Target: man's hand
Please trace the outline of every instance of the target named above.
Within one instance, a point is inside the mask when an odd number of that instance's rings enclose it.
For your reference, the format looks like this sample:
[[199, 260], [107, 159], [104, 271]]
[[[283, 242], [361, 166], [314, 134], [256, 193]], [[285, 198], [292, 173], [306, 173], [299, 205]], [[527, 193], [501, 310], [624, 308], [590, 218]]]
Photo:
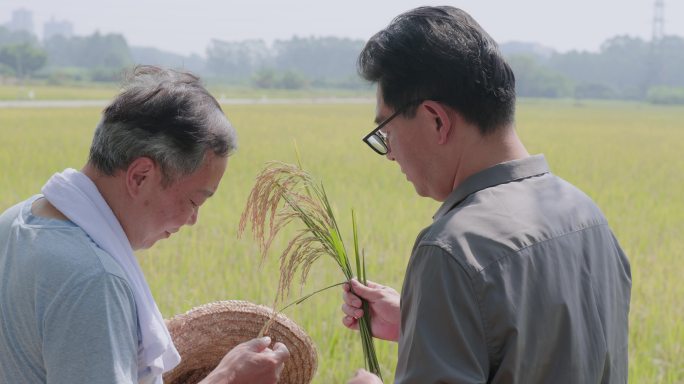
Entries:
[[381, 339], [393, 341], [398, 341], [400, 326], [400, 295], [392, 288], [368, 281], [368, 286], [363, 285], [355, 279], [351, 281], [351, 288], [348, 283], [343, 285], [343, 301], [342, 310], [346, 316], [342, 319], [343, 324], [348, 328], [353, 329], [358, 329], [358, 320], [363, 314], [362, 306], [360, 298], [367, 300], [369, 304], [371, 315], [371, 329], [373, 336]]
[[347, 384], [382, 384], [382, 381], [375, 375], [365, 370], [361, 369], [356, 372], [354, 377], [347, 382]]
[[272, 349], [268, 347], [272, 341], [269, 337], [253, 339], [238, 345], [226, 354], [217, 367], [200, 384], [238, 384], [242, 383], [267, 384], [276, 384], [284, 367], [284, 363], [290, 356], [288, 349], [284, 344], [277, 342]]

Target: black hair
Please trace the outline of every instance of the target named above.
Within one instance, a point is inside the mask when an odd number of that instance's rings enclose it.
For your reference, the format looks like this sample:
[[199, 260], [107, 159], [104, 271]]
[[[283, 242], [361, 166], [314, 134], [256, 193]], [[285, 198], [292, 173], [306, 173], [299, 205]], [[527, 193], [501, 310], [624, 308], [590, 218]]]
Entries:
[[[379, 84], [384, 103], [395, 110], [419, 101], [432, 100], [446, 104], [460, 113], [468, 122], [476, 124], [483, 136], [513, 122], [515, 109], [515, 78], [513, 72], [502, 56], [496, 43], [469, 14], [457, 8], [446, 6], [434, 7], [420, 7], [397, 16], [388, 27], [374, 35], [366, 44], [358, 59], [359, 74], [367, 80]], [[417, 103], [403, 113], [409, 117], [415, 114]]]

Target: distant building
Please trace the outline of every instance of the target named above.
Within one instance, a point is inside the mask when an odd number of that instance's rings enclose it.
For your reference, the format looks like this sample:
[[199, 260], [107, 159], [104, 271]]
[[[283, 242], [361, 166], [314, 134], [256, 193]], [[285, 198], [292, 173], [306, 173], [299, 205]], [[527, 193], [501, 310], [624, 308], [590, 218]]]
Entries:
[[55, 36], [60, 35], [66, 38], [72, 37], [73, 33], [73, 24], [68, 21], [58, 21], [53, 18], [43, 24], [43, 40], [46, 41]]
[[25, 31], [31, 34], [34, 34], [33, 16], [31, 11], [24, 9], [18, 9], [13, 11], [12, 15], [12, 19], [4, 25], [11, 31]]

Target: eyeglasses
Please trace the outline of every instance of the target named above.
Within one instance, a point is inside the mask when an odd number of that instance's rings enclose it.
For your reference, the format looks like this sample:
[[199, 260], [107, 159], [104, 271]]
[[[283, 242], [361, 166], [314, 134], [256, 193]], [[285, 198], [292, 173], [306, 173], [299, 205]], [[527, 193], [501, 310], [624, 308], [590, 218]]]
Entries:
[[402, 113], [409, 107], [418, 103], [418, 101], [413, 102], [409, 103], [398, 109], [390, 116], [381, 122], [376, 128], [363, 138], [363, 141], [377, 153], [381, 155], [386, 155], [389, 151], [389, 147], [386, 134], [380, 131], [395, 118]]

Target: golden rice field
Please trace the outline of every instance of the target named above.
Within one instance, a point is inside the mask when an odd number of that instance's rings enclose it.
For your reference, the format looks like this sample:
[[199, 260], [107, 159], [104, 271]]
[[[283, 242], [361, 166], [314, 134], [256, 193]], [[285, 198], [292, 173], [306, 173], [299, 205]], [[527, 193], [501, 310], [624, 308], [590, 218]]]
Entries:
[[[374, 105], [226, 105], [224, 109], [240, 134], [240, 149], [231, 160], [219, 192], [203, 206], [198, 223], [138, 256], [163, 314], [168, 317], [212, 300], [241, 299], [269, 305], [275, 294], [278, 276], [275, 253], [260, 267], [258, 249], [250, 237], [236, 238], [239, 218], [256, 174], [268, 160], [295, 161], [294, 141], [300, 149], [304, 167], [322, 179], [351, 246], [351, 207], [356, 211], [362, 244], [367, 256], [368, 278], [400, 289], [404, 270], [416, 233], [429, 223], [438, 203], [417, 197], [396, 166], [368, 149], [359, 139], [371, 128]], [[630, 321], [630, 383], [684, 383], [684, 161], [684, 107], [657, 107], [643, 104], [523, 100], [519, 105], [517, 127], [530, 152], [545, 154], [554, 172], [585, 190], [601, 206], [632, 263], [633, 291]], [[47, 109], [0, 109], [0, 211], [36, 193], [51, 174], [66, 167], [80, 167], [86, 159], [90, 138], [99, 115], [98, 108]], [[341, 325], [340, 290], [325, 291], [286, 312], [310, 334], [318, 347], [319, 365], [315, 383], [344, 383], [363, 362], [360, 339]], [[321, 260], [313, 268], [303, 294], [343, 280], [343, 276], [331, 260]], [[378, 341], [379, 358], [387, 383], [392, 379], [396, 357], [396, 344]], [[280, 251], [291, 233], [283, 233], [273, 248]]]

